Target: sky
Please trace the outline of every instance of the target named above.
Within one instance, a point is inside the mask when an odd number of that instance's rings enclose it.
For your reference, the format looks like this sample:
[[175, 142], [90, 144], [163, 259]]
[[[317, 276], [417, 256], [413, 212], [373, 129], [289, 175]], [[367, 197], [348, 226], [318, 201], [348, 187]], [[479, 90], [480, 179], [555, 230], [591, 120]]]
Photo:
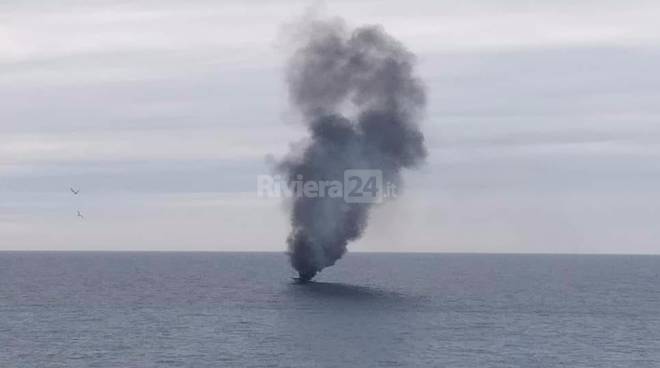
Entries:
[[[365, 236], [348, 247], [354, 251], [432, 252], [595, 253], [660, 254], [660, 120], [660, 1], [553, 1], [325, 1], [309, 9], [309, 1], [96, 1], [61, 0], [54, 2], [9, 0], [0, 2], [0, 250], [167, 250], [190, 251], [284, 251], [289, 224], [282, 200], [257, 197], [256, 176], [269, 173], [269, 157], [282, 157], [306, 132], [288, 101], [284, 72], [290, 47], [285, 40], [293, 22], [307, 12], [343, 17], [349, 25], [379, 24], [417, 55], [418, 74], [427, 86], [428, 104], [423, 126], [429, 150], [428, 162], [417, 171], [406, 172], [406, 185], [397, 200], [376, 207]], [[68, 187], [80, 188], [80, 195], [73, 195]]]

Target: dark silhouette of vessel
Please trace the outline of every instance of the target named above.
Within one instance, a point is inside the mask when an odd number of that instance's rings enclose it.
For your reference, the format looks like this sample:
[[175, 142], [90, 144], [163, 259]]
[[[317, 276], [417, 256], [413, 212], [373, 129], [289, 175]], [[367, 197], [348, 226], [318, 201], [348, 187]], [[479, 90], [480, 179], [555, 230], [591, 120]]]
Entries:
[[316, 271], [311, 271], [313, 272], [299, 272], [299, 274], [298, 278], [296, 278], [297, 281], [301, 283], [305, 283], [311, 281], [312, 278], [316, 275]]

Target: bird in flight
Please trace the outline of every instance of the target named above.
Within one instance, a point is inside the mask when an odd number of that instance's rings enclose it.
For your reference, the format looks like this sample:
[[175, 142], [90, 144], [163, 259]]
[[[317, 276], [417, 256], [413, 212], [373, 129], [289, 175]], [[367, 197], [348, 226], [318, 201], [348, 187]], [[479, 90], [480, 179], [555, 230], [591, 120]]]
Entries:
[[77, 190], [71, 187], [70, 190], [74, 195], [78, 195], [80, 191], [79, 189]]
[[84, 219], [84, 217], [78, 209], [77, 214], [77, 216], [81, 218], [82, 219]]

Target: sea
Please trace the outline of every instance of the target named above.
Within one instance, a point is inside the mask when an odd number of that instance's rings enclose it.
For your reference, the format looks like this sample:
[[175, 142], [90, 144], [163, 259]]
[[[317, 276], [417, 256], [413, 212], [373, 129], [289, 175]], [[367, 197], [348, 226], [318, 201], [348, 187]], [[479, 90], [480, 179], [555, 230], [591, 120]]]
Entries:
[[430, 367], [600, 367], [660, 367], [660, 256], [572, 255], [415, 254], [350, 253], [307, 284], [296, 283], [284, 253], [58, 252], [0, 252], [0, 368], [60, 367]]

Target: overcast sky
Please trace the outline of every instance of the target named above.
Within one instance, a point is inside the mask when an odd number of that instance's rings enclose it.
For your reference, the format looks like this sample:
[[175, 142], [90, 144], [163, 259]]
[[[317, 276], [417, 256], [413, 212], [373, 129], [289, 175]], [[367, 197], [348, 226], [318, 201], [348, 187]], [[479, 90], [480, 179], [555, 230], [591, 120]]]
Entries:
[[[288, 223], [280, 201], [256, 197], [256, 175], [267, 173], [266, 155], [280, 156], [306, 133], [288, 104], [283, 75], [287, 46], [282, 40], [283, 28], [304, 13], [309, 1], [7, 1], [0, 2], [0, 250], [284, 250]], [[430, 152], [427, 164], [418, 172], [408, 172], [405, 192], [396, 202], [377, 207], [365, 237], [348, 248], [359, 251], [518, 252], [569, 253], [660, 253], [660, 21], [660, 1], [531, 1], [392, 1], [327, 1], [323, 13], [343, 16], [349, 24], [379, 23], [418, 56], [418, 72], [428, 87], [429, 101], [424, 127]], [[80, 187], [80, 196], [69, 193], [69, 186]], [[87, 217], [82, 221], [75, 216], [78, 209]]]

